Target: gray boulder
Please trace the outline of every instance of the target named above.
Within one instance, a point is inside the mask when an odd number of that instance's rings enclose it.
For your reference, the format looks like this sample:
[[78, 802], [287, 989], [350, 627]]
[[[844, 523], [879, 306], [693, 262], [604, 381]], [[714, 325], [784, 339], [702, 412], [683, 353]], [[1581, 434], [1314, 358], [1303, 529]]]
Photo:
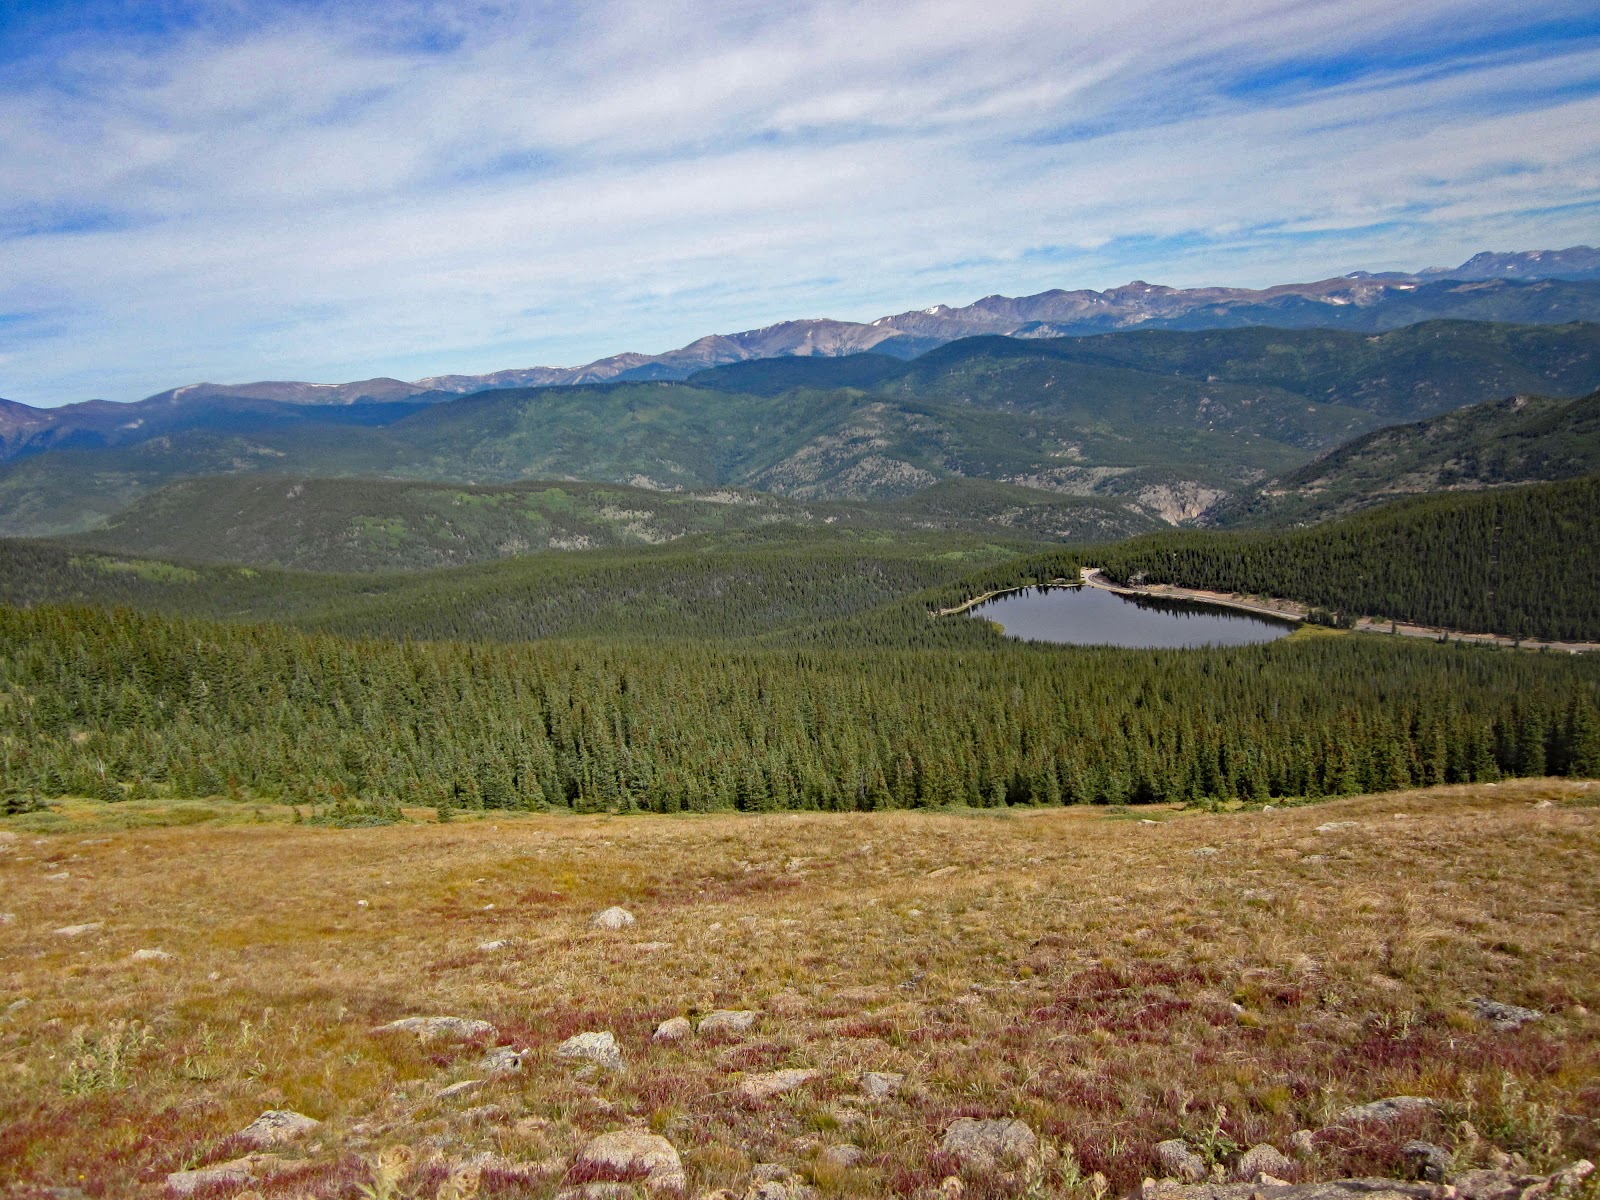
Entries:
[[693, 1027], [685, 1017], [679, 1016], [665, 1020], [658, 1025], [652, 1036], [652, 1040], [658, 1042], [667, 1042], [680, 1040], [691, 1036], [693, 1032]]
[[1360, 1105], [1351, 1106], [1341, 1111], [1333, 1122], [1338, 1125], [1346, 1125], [1364, 1122], [1391, 1122], [1405, 1116], [1438, 1110], [1438, 1102], [1430, 1098], [1409, 1096], [1394, 1096]]
[[956, 1159], [964, 1168], [980, 1172], [993, 1171], [1005, 1166], [1018, 1166], [1036, 1160], [1040, 1151], [1036, 1134], [1025, 1122], [1013, 1119], [978, 1120], [973, 1118], [960, 1118], [949, 1126], [941, 1144], [941, 1150]]
[[556, 1048], [555, 1053], [558, 1058], [587, 1060], [609, 1069], [619, 1068], [622, 1064], [620, 1049], [612, 1032], [583, 1032], [567, 1039]]
[[407, 1017], [378, 1027], [372, 1031], [376, 1033], [399, 1032], [412, 1033], [424, 1040], [470, 1040], [481, 1037], [494, 1037], [497, 1033], [496, 1027], [487, 1021], [454, 1016]]
[[1434, 1144], [1418, 1140], [1413, 1140], [1400, 1147], [1408, 1178], [1431, 1183], [1445, 1183], [1452, 1171], [1453, 1161], [1450, 1152]]
[[1295, 1169], [1292, 1161], [1271, 1145], [1263, 1143], [1253, 1147], [1240, 1157], [1234, 1168], [1235, 1177], [1242, 1181], [1253, 1181], [1262, 1176], [1281, 1179]]
[[698, 1032], [701, 1036], [742, 1034], [752, 1030], [759, 1014], [750, 1010], [716, 1010], [706, 1015], [699, 1023]]
[[739, 1083], [740, 1094], [747, 1100], [760, 1101], [794, 1090], [816, 1077], [818, 1071], [805, 1069], [787, 1069], [772, 1072], [746, 1075]]
[[1530, 1008], [1498, 1002], [1484, 997], [1477, 997], [1472, 1002], [1478, 1019], [1501, 1031], [1509, 1031], [1518, 1029], [1526, 1023], [1542, 1019], [1544, 1013]]
[[620, 1130], [600, 1135], [586, 1144], [577, 1156], [576, 1165], [591, 1172], [612, 1173], [625, 1179], [642, 1175], [644, 1187], [651, 1192], [683, 1193], [687, 1180], [678, 1152], [665, 1137], [638, 1130]]
[[897, 1072], [864, 1072], [860, 1077], [860, 1088], [863, 1095], [871, 1099], [884, 1099], [898, 1092], [904, 1081], [904, 1075]]
[[1192, 1151], [1185, 1142], [1179, 1139], [1170, 1139], [1158, 1143], [1155, 1148], [1158, 1163], [1165, 1177], [1187, 1183], [1196, 1183], [1207, 1178], [1207, 1168], [1203, 1159]]
[[261, 1148], [284, 1144], [295, 1140], [319, 1127], [321, 1122], [303, 1114], [290, 1110], [269, 1110], [264, 1112], [235, 1136]]
[[591, 926], [601, 929], [614, 931], [623, 929], [634, 925], [636, 921], [633, 915], [627, 910], [618, 906], [613, 906], [598, 913], [591, 917], [590, 922]]

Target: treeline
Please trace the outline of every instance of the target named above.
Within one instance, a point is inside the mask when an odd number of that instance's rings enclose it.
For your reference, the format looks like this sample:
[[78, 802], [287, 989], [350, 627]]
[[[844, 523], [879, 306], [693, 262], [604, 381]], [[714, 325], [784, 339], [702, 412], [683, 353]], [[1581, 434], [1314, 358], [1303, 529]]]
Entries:
[[1600, 774], [1600, 663], [1587, 657], [1527, 654], [1371, 638], [1309, 637], [1238, 650], [1151, 652], [1042, 648], [1018, 645], [925, 652], [901, 650], [749, 649], [676, 642], [492, 644], [368, 641], [103, 608], [0, 609], [0, 786], [18, 807], [34, 796], [232, 795], [316, 805], [324, 812], [393, 814], [401, 803], [463, 808], [623, 810], [847, 809], [1312, 796], [1546, 773]]
[[1090, 555], [1114, 581], [1154, 583], [1289, 598], [1348, 616], [1359, 615], [1465, 631], [1551, 639], [1600, 640], [1600, 475], [1578, 480], [1404, 501], [1313, 528], [1278, 533], [1238, 534], [1191, 532], [1148, 535]]

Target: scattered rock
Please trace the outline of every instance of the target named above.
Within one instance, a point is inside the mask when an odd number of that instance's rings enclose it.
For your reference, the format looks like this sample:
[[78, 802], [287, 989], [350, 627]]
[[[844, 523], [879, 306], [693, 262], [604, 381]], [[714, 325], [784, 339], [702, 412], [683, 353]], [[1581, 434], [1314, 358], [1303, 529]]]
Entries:
[[715, 1010], [702, 1018], [698, 1027], [698, 1033], [703, 1036], [745, 1033], [752, 1029], [759, 1014], [751, 1010]]
[[665, 1137], [636, 1130], [621, 1130], [600, 1135], [589, 1142], [577, 1155], [576, 1165], [591, 1172], [609, 1172], [625, 1177], [636, 1177], [642, 1173], [645, 1187], [652, 1192], [683, 1192], [686, 1187], [686, 1176], [678, 1153]]
[[497, 1035], [497, 1028], [487, 1021], [453, 1016], [406, 1017], [376, 1028], [374, 1033], [395, 1032], [412, 1033], [425, 1040], [439, 1039], [466, 1040], [482, 1037], [493, 1037]]
[[634, 944], [634, 949], [644, 952], [656, 952], [672, 948], [672, 943], [661, 941], [651, 941]]
[[5, 1011], [9, 1014], [20, 1011], [28, 1006], [32, 1003], [31, 998], [23, 997], [10, 1002], [7, 1006]]
[[15, 922], [16, 918], [15, 914], [10, 912], [0, 912], [0, 924], [11, 924]]
[[1401, 1146], [1401, 1155], [1405, 1164], [1408, 1178], [1431, 1183], [1444, 1183], [1452, 1172], [1453, 1162], [1450, 1152], [1434, 1144], [1418, 1140], [1412, 1140]]
[[483, 942], [477, 946], [477, 950], [481, 952], [495, 952], [509, 947], [511, 944], [510, 940], [501, 939]]
[[171, 961], [175, 956], [167, 951], [156, 948], [147, 948], [134, 951], [130, 956], [131, 961]]
[[1293, 1172], [1294, 1164], [1273, 1145], [1264, 1143], [1252, 1147], [1240, 1157], [1234, 1168], [1235, 1178], [1247, 1182], [1256, 1181], [1258, 1176], [1281, 1177]]
[[479, 1068], [491, 1076], [515, 1073], [522, 1069], [524, 1050], [506, 1046], [493, 1049], [481, 1060]]
[[942, 878], [954, 873], [960, 869], [955, 865], [947, 865], [928, 872], [926, 878]]
[[60, 927], [54, 931], [56, 935], [66, 937], [77, 937], [102, 930], [104, 926], [103, 922], [96, 921]]
[[972, 1118], [960, 1118], [947, 1129], [940, 1149], [958, 1160], [964, 1168], [982, 1172], [993, 1171], [1004, 1165], [1022, 1164], [1038, 1156], [1038, 1140], [1033, 1130], [1024, 1122], [1013, 1119], [979, 1120]]
[[628, 911], [618, 906], [613, 906], [592, 916], [590, 920], [591, 926], [602, 929], [615, 931], [632, 926], [636, 923], [634, 916]]
[[1409, 1096], [1396, 1096], [1382, 1099], [1365, 1104], [1348, 1107], [1339, 1113], [1334, 1122], [1337, 1126], [1364, 1122], [1390, 1122], [1407, 1115], [1438, 1110], [1438, 1102], [1429, 1098]]
[[1347, 828], [1355, 827], [1358, 823], [1354, 821], [1330, 821], [1315, 827], [1315, 831], [1321, 833], [1332, 832]]
[[762, 1101], [802, 1086], [818, 1074], [815, 1070], [803, 1069], [787, 1069], [771, 1072], [747, 1075], [739, 1083], [740, 1094], [747, 1100]]
[[1180, 1139], [1170, 1139], [1158, 1143], [1155, 1148], [1158, 1164], [1166, 1177], [1188, 1183], [1196, 1183], [1206, 1178], [1207, 1170], [1205, 1162]]
[[1554, 807], [1553, 802], [1548, 799], [1542, 799], [1534, 804], [1533, 807], [1537, 809], [1544, 809]]
[[321, 1125], [319, 1120], [291, 1110], [269, 1110], [264, 1112], [235, 1136], [260, 1148], [288, 1143], [303, 1136]]
[[435, 1100], [444, 1100], [451, 1099], [477, 1091], [485, 1085], [485, 1079], [468, 1079], [446, 1087], [440, 1090], [435, 1096]]
[[1581, 1160], [1547, 1177], [1523, 1173], [1514, 1174], [1502, 1169], [1464, 1171], [1453, 1181], [1461, 1200], [1531, 1200], [1558, 1197], [1575, 1191], [1594, 1171], [1594, 1165], [1586, 1160]]
[[847, 1170], [859, 1164], [865, 1157], [865, 1153], [860, 1147], [846, 1143], [827, 1146], [818, 1155], [818, 1164], [833, 1170]]
[[579, 1059], [587, 1060], [609, 1069], [621, 1068], [622, 1064], [620, 1049], [612, 1033], [606, 1031], [580, 1033], [567, 1039], [557, 1047], [555, 1053], [558, 1058]]
[[1147, 819], [1140, 819], [1138, 823], [1144, 826], [1154, 826], [1161, 823], [1155, 820], [1146, 818]]
[[685, 1017], [679, 1016], [665, 1020], [658, 1025], [652, 1036], [652, 1041], [659, 1042], [668, 1042], [680, 1040], [690, 1036], [693, 1032], [693, 1027]]
[[201, 1189], [220, 1184], [247, 1184], [254, 1181], [253, 1162], [250, 1156], [198, 1169], [168, 1173], [166, 1180], [168, 1191], [176, 1195], [189, 1195]]
[[895, 1094], [904, 1082], [904, 1075], [896, 1072], [864, 1072], [859, 1079], [862, 1094], [873, 1099], [883, 1099]]
[[1472, 1000], [1478, 1019], [1487, 1023], [1497, 1030], [1507, 1031], [1519, 1029], [1522, 1025], [1542, 1018], [1544, 1014], [1540, 1011], [1525, 1007], [1497, 1002], [1484, 997], [1478, 997]]
[[68, 881], [71, 877], [70, 873], [64, 871], [48, 874], [43, 877], [45, 881], [56, 882]]
[[1147, 1180], [1138, 1193], [1140, 1200], [1438, 1200], [1435, 1185], [1401, 1182], [1387, 1179], [1361, 1178], [1306, 1184], [1210, 1183], [1182, 1184], [1168, 1180]]
[[1194, 849], [1191, 853], [1196, 856], [1214, 856], [1221, 852], [1215, 847], [1206, 846]]

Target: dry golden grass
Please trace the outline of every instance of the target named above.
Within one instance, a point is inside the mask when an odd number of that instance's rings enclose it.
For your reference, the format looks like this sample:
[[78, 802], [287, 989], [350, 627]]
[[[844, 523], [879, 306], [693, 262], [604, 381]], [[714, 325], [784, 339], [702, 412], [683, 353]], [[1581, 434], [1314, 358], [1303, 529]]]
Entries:
[[[1322, 1127], [1340, 1106], [1398, 1093], [1439, 1097], [1442, 1113], [1386, 1129], [1322, 1135], [1305, 1175], [1394, 1171], [1397, 1142], [1420, 1133], [1458, 1141], [1460, 1121], [1537, 1166], [1596, 1151], [1600, 1098], [1600, 858], [1600, 786], [1551, 780], [1362, 797], [1272, 812], [1031, 811], [997, 815], [931, 814], [505, 818], [341, 831], [274, 823], [20, 835], [0, 849], [0, 1070], [0, 1183], [25, 1196], [72, 1184], [94, 1196], [159, 1195], [166, 1172], [243, 1154], [234, 1134], [266, 1108], [291, 1108], [326, 1121], [254, 1189], [261, 1196], [356, 1196], [380, 1150], [405, 1145], [415, 1157], [395, 1195], [449, 1195], [451, 1165], [487, 1151], [480, 1195], [547, 1196], [572, 1183], [573, 1153], [594, 1133], [636, 1125], [665, 1133], [682, 1152], [692, 1192], [747, 1185], [753, 1163], [782, 1162], [836, 1196], [926, 1195], [949, 1171], [937, 1141], [955, 1116], [1020, 1116], [1064, 1154], [1047, 1176], [974, 1182], [967, 1194], [1095, 1192], [1094, 1171], [1120, 1192], [1152, 1170], [1154, 1142], [1181, 1135], [1287, 1145], [1295, 1129]], [[442, 1087], [474, 1076], [484, 1049], [370, 1032], [392, 1018], [439, 1013], [486, 1019], [527, 1055], [524, 1069], [455, 1099], [435, 1099]], [[743, 1038], [651, 1044], [658, 1021], [718, 1008], [757, 1008], [761, 1021]], [[584, 1029], [615, 1033], [627, 1070], [591, 1074], [553, 1054], [557, 1042]], [[820, 1072], [807, 1086], [758, 1104], [740, 1096], [740, 1074], [792, 1067]], [[1495, 1032], [1470, 1014], [1477, 995], [1544, 1009], [1546, 1018], [1515, 1032]], [[904, 1073], [903, 1091], [878, 1102], [857, 1095], [865, 1070]], [[589, 915], [619, 903], [639, 919], [620, 933], [591, 929]], [[867, 1152], [855, 1168], [817, 1162], [821, 1149], [848, 1140]], [[98, 920], [104, 928], [68, 938], [55, 929]], [[158, 948], [171, 960], [133, 961], [134, 951]]]

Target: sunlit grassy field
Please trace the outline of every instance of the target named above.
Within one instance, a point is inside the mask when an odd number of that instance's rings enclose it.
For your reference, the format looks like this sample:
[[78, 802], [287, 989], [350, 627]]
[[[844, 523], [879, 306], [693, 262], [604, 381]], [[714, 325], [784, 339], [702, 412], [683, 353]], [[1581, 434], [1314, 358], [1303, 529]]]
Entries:
[[[246, 1154], [235, 1134], [265, 1109], [296, 1109], [324, 1125], [255, 1165], [256, 1180], [199, 1194], [340, 1197], [376, 1194], [372, 1163], [386, 1147], [409, 1147], [410, 1167], [389, 1195], [430, 1197], [472, 1190], [452, 1168], [476, 1161], [479, 1195], [544, 1197], [575, 1185], [574, 1154], [595, 1133], [634, 1127], [665, 1134], [682, 1156], [691, 1197], [725, 1187], [742, 1196], [756, 1164], [780, 1163], [827, 1196], [930, 1195], [955, 1171], [939, 1140], [956, 1117], [1020, 1117], [1055, 1152], [1039, 1170], [967, 1180], [966, 1196], [1124, 1194], [1155, 1171], [1154, 1143], [1180, 1136], [1222, 1161], [1230, 1148], [1321, 1130], [1293, 1156], [1298, 1178], [1397, 1173], [1399, 1143], [1423, 1135], [1470, 1156], [1505, 1151], [1547, 1168], [1600, 1148], [1600, 785], [1548, 780], [1388, 794], [1264, 812], [1109, 810], [680, 817], [518, 817], [347, 830], [211, 819], [227, 805], [168, 814], [89, 805], [0, 829], [0, 948], [0, 1193], [28, 1197], [71, 1186], [91, 1196], [162, 1195], [167, 1173]], [[1398, 1094], [1437, 1098], [1441, 1108], [1386, 1126], [1328, 1127], [1343, 1106]], [[492, 1022], [497, 1032], [466, 1043], [371, 1031], [412, 1015], [454, 1015]], [[761, 1014], [744, 1034], [652, 1042], [660, 1021], [744, 1008]], [[558, 1043], [582, 1031], [611, 1031], [622, 1049], [620, 1071], [555, 1056]], [[1538, 1008], [1545, 1017], [1514, 1031], [1496, 1030], [1473, 1015], [1478, 996]], [[739, 1086], [750, 1075], [785, 1068], [817, 1072], [793, 1091], [754, 1101]], [[495, 1045], [527, 1049], [521, 1071], [487, 1078], [480, 1063]], [[859, 1077], [870, 1070], [905, 1076], [890, 1096], [865, 1097]], [[611, 904], [628, 908], [638, 923], [612, 932], [588, 921]], [[854, 1166], [824, 1152], [847, 1142], [865, 1153]], [[446, 1086], [481, 1077], [483, 1086], [440, 1098]]]

